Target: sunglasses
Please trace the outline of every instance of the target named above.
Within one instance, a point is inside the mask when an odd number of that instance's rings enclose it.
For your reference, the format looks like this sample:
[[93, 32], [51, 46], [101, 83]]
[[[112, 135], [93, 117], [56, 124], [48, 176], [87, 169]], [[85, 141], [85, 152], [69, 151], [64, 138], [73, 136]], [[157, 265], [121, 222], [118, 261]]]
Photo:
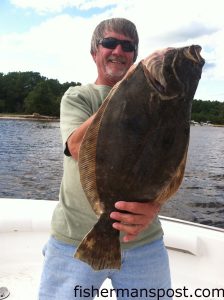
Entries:
[[110, 49], [114, 49], [119, 45], [121, 45], [123, 51], [126, 52], [132, 52], [136, 50], [136, 46], [130, 41], [126, 40], [120, 40], [115, 38], [109, 37], [108, 38], [104, 38], [98, 41], [98, 46], [99, 44], [101, 45], [105, 48]]

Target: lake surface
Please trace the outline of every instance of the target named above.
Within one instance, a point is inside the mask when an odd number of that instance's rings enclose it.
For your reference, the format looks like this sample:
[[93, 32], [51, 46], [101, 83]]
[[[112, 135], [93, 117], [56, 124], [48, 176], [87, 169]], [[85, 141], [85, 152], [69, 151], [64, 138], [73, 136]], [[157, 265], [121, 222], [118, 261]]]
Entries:
[[[54, 122], [11, 120], [0, 120], [0, 197], [9, 198], [18, 198], [39, 199], [58, 200], [58, 195], [63, 169], [63, 151], [58, 122]], [[161, 215], [168, 216], [224, 228], [224, 127], [200, 126], [192, 126], [189, 150], [184, 180], [176, 195], [167, 202], [161, 211]]]

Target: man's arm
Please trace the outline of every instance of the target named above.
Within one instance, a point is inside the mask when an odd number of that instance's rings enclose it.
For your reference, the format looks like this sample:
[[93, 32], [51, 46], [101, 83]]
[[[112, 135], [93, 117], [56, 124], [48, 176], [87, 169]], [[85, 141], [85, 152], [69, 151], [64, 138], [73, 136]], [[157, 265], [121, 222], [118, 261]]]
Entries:
[[78, 160], [79, 151], [81, 143], [86, 132], [89, 126], [93, 120], [95, 116], [95, 114], [88, 119], [78, 128], [70, 135], [67, 141], [67, 146], [70, 153], [72, 157], [76, 160]]

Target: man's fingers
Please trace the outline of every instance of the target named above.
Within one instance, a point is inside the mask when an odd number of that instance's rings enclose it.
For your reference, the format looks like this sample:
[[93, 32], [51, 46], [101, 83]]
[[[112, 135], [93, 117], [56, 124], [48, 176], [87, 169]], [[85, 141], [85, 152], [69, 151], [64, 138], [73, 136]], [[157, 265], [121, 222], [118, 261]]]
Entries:
[[128, 213], [112, 212], [110, 215], [111, 218], [121, 222], [121, 223], [129, 225], [143, 225], [145, 220], [144, 221], [145, 217], [142, 215], [130, 214]]
[[141, 231], [143, 226], [141, 225], [133, 225], [125, 224], [116, 222], [111, 226], [116, 229], [120, 231], [123, 231], [128, 234], [132, 235], [136, 235]]

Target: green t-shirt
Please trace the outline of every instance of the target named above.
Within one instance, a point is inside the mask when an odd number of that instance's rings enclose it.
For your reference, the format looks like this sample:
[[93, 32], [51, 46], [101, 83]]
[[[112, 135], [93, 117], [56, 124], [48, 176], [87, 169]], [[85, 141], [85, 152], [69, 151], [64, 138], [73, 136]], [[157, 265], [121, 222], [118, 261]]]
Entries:
[[[52, 235], [57, 239], [70, 244], [77, 246], [88, 232], [98, 220], [87, 199], [81, 186], [78, 166], [78, 162], [74, 160], [71, 156], [64, 155], [64, 168], [59, 197], [59, 202], [56, 207], [53, 214], [51, 226], [52, 230]], [[61, 103], [61, 109], [60, 126], [64, 149], [66, 149], [66, 142], [71, 133], [99, 109], [99, 108], [112, 87], [92, 84], [88, 84], [83, 86], [70, 87], [63, 96]], [[142, 232], [135, 241], [125, 243], [121, 242], [121, 247], [124, 249], [148, 243], [161, 237], [163, 233], [159, 220], [156, 218], [149, 228]]]

